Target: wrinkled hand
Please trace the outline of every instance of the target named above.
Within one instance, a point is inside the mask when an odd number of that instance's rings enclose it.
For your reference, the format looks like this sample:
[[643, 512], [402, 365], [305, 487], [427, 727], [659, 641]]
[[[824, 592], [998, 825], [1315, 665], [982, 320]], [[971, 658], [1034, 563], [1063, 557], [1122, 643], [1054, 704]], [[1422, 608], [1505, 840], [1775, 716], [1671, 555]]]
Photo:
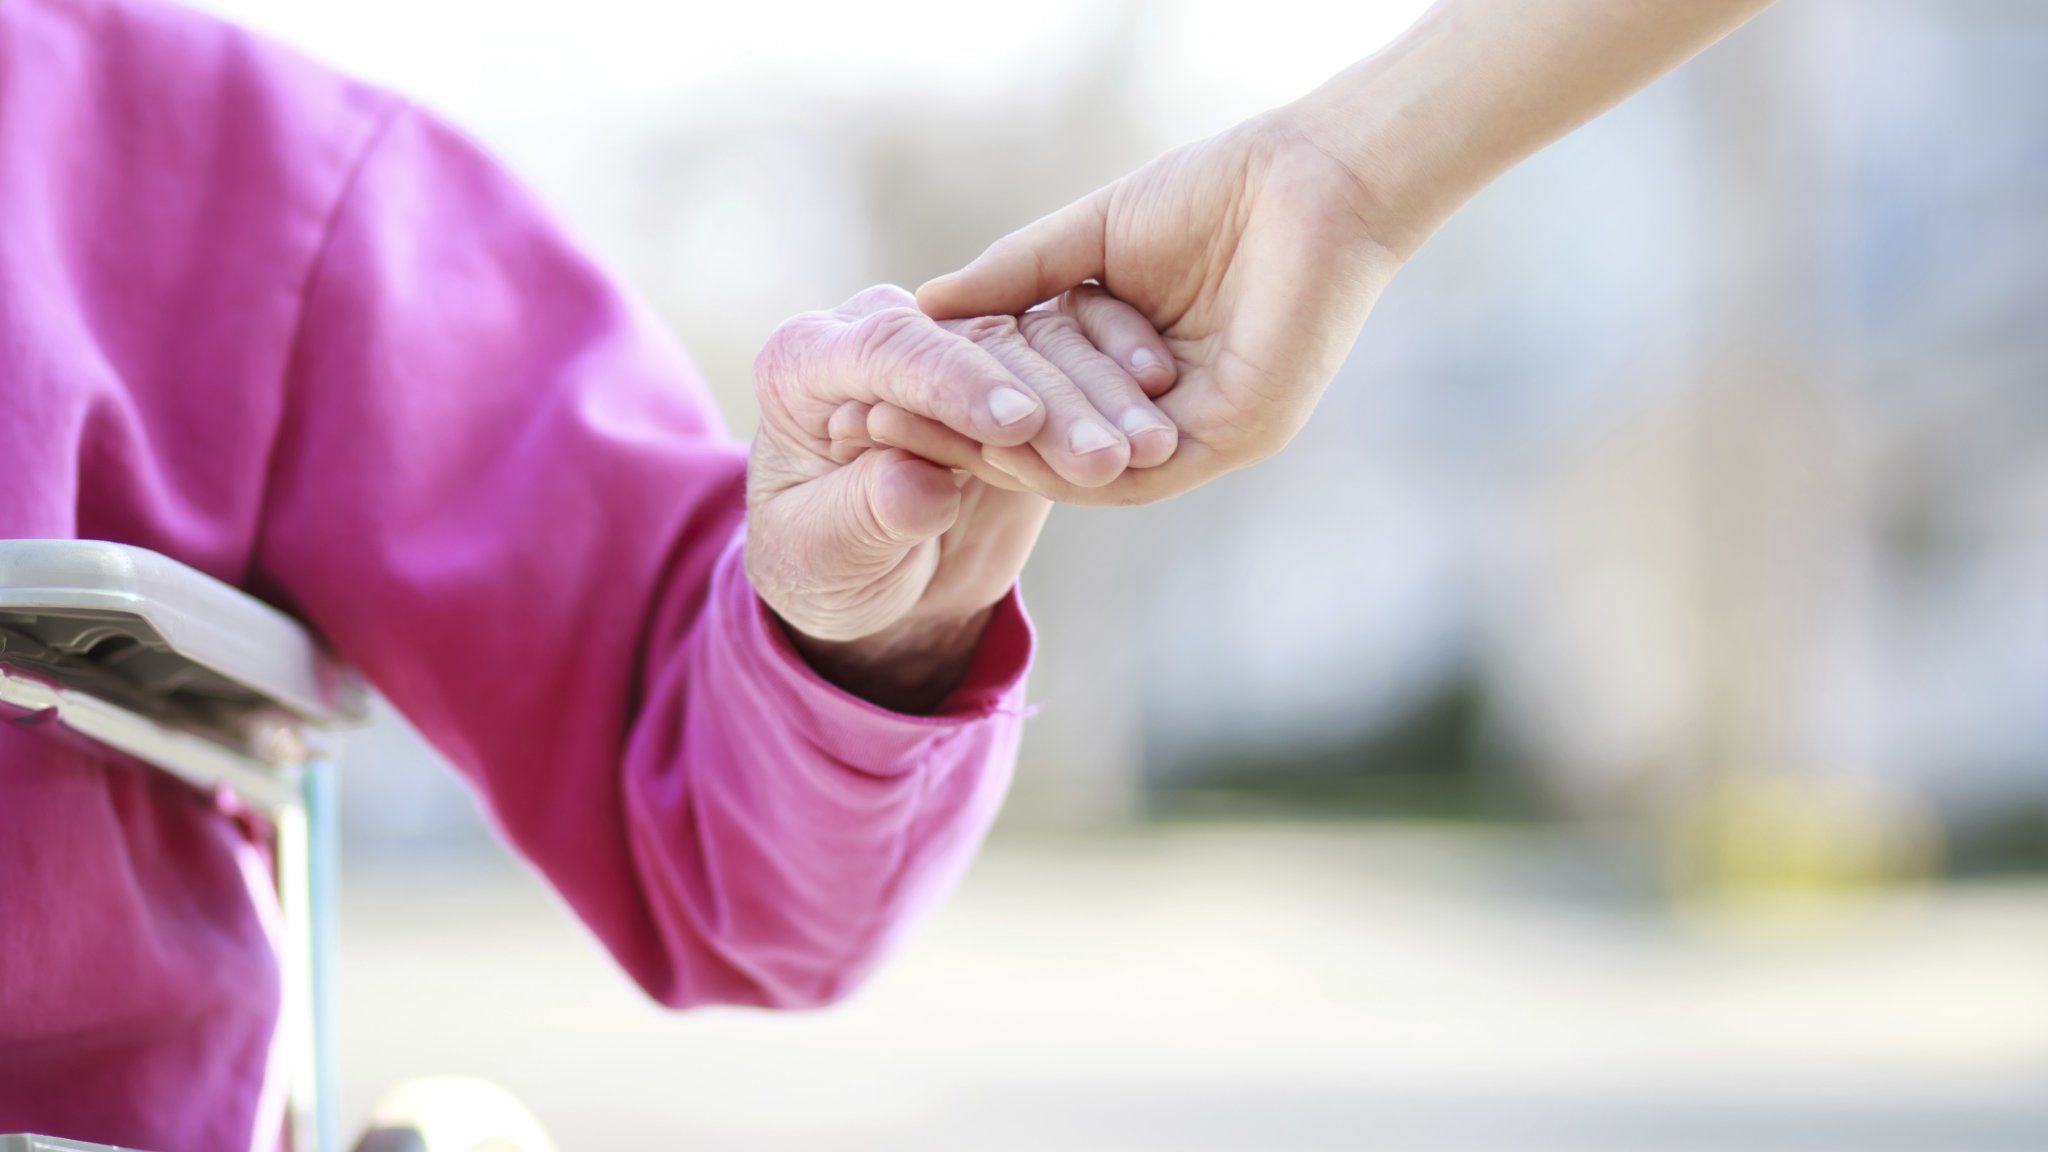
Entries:
[[1374, 237], [1370, 191], [1357, 174], [1320, 145], [1288, 109], [1178, 150], [1057, 213], [999, 240], [967, 268], [924, 285], [917, 300], [933, 317], [1012, 312], [1058, 296], [1059, 311], [1084, 314], [1112, 297], [1136, 307], [1164, 336], [1180, 380], [1156, 402], [1179, 431], [1178, 452], [1161, 466], [1131, 470], [1107, 485], [1077, 486], [1029, 448], [971, 443], [928, 421], [885, 416], [896, 443], [1004, 486], [1078, 503], [1141, 503], [1165, 498], [1277, 452], [1303, 425], [1355, 340], [1370, 309], [1402, 260]]
[[[747, 569], [754, 587], [787, 626], [798, 648], [823, 675], [876, 702], [907, 711], [929, 710], [960, 681], [992, 608], [1015, 583], [1050, 506], [1038, 496], [999, 489], [888, 445], [895, 422], [911, 420], [978, 447], [1016, 447], [1074, 486], [1112, 482], [1134, 461], [1155, 462], [1173, 453], [1173, 432], [1140, 385], [1089, 337], [1092, 330], [1129, 354], [1141, 346], [1163, 365], [1166, 352], [1147, 322], [1120, 304], [1096, 308], [1086, 320], [995, 317], [934, 323], [901, 288], [881, 287], [863, 292], [838, 310], [800, 315], [776, 330], [756, 362], [756, 390], [762, 416], [749, 467]], [[1152, 388], [1171, 385], [1171, 372], [1148, 372]]]

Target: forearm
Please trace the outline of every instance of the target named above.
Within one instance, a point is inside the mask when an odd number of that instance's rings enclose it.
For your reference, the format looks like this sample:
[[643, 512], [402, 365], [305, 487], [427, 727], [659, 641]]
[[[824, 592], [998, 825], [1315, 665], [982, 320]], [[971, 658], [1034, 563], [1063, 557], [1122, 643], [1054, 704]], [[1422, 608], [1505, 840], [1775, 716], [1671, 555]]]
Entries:
[[1370, 202], [1376, 239], [1404, 259], [1468, 199], [1518, 162], [1588, 121], [1719, 39], [1768, 6], [1769, 0], [1442, 0], [1392, 45], [1334, 78], [1284, 112], [1295, 126], [1353, 170]]

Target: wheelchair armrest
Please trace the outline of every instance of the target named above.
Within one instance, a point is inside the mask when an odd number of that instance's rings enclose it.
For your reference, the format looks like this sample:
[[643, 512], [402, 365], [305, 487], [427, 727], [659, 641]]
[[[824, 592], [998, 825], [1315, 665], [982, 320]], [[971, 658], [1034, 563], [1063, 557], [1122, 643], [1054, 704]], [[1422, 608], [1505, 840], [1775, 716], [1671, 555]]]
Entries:
[[0, 1135], [0, 1152], [139, 1152], [137, 1150], [29, 1134]]
[[189, 710], [214, 716], [281, 709], [305, 724], [331, 728], [359, 722], [365, 709], [361, 680], [326, 654], [298, 622], [252, 596], [160, 554], [136, 547], [97, 541], [0, 540], [0, 660], [76, 690], [157, 715]]

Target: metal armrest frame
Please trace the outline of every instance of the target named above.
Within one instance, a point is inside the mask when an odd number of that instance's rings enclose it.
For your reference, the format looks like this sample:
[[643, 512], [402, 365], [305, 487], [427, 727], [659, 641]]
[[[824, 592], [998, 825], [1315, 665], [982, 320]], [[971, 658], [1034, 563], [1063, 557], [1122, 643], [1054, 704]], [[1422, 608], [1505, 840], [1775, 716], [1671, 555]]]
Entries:
[[[334, 775], [323, 732], [352, 722], [361, 715], [362, 690], [355, 678], [326, 657], [298, 624], [244, 593], [151, 552], [100, 542], [0, 541], [0, 714], [148, 763], [209, 795], [227, 794], [273, 827], [275, 877], [285, 935], [279, 948], [284, 994], [282, 1026], [292, 1049], [289, 1093], [293, 1152], [330, 1152], [339, 1148], [331, 1022], [338, 836]], [[42, 1137], [4, 1137], [0, 1152], [36, 1152], [95, 1147]]]

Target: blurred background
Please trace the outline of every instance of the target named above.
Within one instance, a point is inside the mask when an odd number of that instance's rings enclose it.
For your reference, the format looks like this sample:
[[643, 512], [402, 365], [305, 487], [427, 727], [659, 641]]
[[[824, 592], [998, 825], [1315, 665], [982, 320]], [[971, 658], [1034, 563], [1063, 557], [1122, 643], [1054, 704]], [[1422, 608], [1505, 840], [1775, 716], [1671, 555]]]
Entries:
[[[1025, 585], [1045, 640], [1025, 758], [1004, 823], [960, 893], [855, 1002], [821, 1016], [656, 1012], [489, 833], [460, 784], [391, 717], [351, 750], [343, 1053], [350, 1114], [404, 1075], [455, 1070], [495, 1076], [529, 1100], [567, 1148], [1238, 1149], [2048, 1149], [2048, 7], [2011, 0], [1808, 0], [1786, 5], [1482, 194], [1398, 277], [1316, 419], [1283, 456], [1161, 507], [1057, 513]], [[777, 322], [885, 279], [910, 285], [966, 260], [990, 239], [1180, 143], [1292, 97], [1397, 34], [1423, 3], [1042, 0], [1029, 6], [496, 0], [206, 1], [206, 5], [416, 98], [484, 139], [671, 321], [741, 430], [751, 429], [750, 359]]]

